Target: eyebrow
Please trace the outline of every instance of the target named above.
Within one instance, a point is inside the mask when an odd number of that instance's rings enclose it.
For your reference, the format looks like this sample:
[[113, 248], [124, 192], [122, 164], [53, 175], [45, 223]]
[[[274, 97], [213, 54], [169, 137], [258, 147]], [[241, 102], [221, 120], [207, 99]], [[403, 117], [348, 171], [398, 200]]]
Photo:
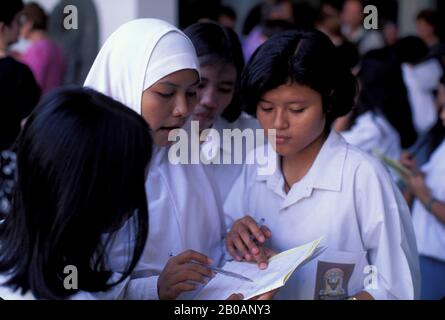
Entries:
[[[219, 84], [227, 85], [231, 85], [229, 86], [235, 85], [235, 82], [233, 81], [223, 81]], [[201, 80], [204, 81], [208, 81], [210, 80], [204, 77], [203, 76]]]
[[[161, 82], [158, 84], [165, 85], [166, 85], [176, 88], [180, 87], [179, 85], [168, 81], [163, 81], [165, 82]], [[192, 84], [187, 87], [190, 87], [195, 86], [199, 84], [200, 83], [200, 79], [197, 80]]]
[[[293, 100], [289, 101], [285, 103], [286, 105], [297, 104], [304, 104], [304, 105], [309, 103], [309, 101], [305, 100]], [[273, 104], [273, 102], [263, 99], [260, 99], [260, 102], [268, 103]]]

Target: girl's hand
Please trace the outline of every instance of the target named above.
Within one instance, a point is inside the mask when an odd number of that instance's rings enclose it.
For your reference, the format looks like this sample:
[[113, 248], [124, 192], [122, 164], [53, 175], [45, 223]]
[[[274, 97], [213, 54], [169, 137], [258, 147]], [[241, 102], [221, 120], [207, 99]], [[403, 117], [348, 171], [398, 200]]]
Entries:
[[423, 202], [428, 202], [431, 196], [430, 191], [425, 182], [425, 179], [423, 174], [416, 174], [414, 175], [406, 176], [405, 178], [408, 186], [412, 194], [417, 198]]
[[158, 281], [158, 288], [159, 298], [162, 300], [175, 300], [181, 293], [196, 290], [198, 285], [190, 282], [205, 284], [208, 283], [209, 279], [215, 276], [211, 270], [204, 266], [212, 263], [211, 259], [204, 255], [190, 250], [170, 259], [161, 274]]
[[256, 262], [260, 269], [266, 269], [268, 265], [268, 261], [271, 256], [276, 255], [273, 251], [263, 246], [263, 245], [272, 235], [271, 231], [265, 226], [259, 227], [254, 219], [251, 216], [247, 216], [235, 222], [226, 239], [226, 246], [229, 253], [232, 257], [238, 261], [244, 260], [250, 262]]
[[413, 172], [417, 172], [419, 171], [418, 168], [417, 163], [413, 155], [406, 151], [405, 151], [403, 152], [402, 152], [400, 160], [401, 164], [408, 168], [409, 169]]

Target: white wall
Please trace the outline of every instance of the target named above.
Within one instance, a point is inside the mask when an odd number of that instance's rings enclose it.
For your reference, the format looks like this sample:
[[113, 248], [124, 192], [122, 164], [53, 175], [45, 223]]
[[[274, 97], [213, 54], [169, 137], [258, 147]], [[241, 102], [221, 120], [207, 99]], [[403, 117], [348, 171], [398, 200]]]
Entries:
[[[177, 25], [178, 15], [177, 1], [181, 0], [115, 0], [93, 0], [96, 5], [98, 14], [100, 29], [100, 45], [120, 26], [126, 22], [138, 18], [142, 18], [149, 17], [162, 19], [174, 24]], [[36, 2], [43, 6], [47, 12], [51, 12], [59, 0], [24, 0], [25, 3], [30, 2]]]

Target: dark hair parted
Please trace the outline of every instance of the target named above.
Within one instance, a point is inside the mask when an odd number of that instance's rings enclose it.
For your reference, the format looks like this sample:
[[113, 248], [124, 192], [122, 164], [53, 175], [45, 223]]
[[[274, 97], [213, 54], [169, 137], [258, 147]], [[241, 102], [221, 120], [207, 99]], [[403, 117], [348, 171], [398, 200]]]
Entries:
[[336, 118], [346, 115], [353, 109], [357, 90], [357, 82], [349, 68], [339, 56], [339, 52], [329, 38], [319, 31], [312, 29], [302, 29], [298, 30], [287, 31], [273, 37], [262, 45], [255, 53], [247, 65], [243, 74], [241, 84], [242, 96], [246, 112], [254, 116], [256, 115], [257, 105], [261, 98], [265, 93], [282, 85], [289, 84], [296, 84], [307, 86], [316, 91], [322, 96], [323, 106], [327, 120], [327, 125], [330, 126]]
[[234, 65], [237, 73], [237, 80], [233, 99], [229, 106], [223, 112], [222, 117], [228, 121], [233, 122], [237, 120], [241, 114], [242, 110], [239, 98], [239, 87], [241, 75], [245, 64], [241, 45], [238, 36], [232, 29], [218, 25], [219, 24], [208, 22], [203, 22], [192, 25], [184, 30], [185, 34], [190, 38], [194, 45], [201, 64], [206, 65], [221, 63]]
[[4, 23], [6, 25], [10, 25], [13, 21], [15, 17], [18, 13], [20, 13], [24, 6], [22, 0], [2, 0], [4, 1], [0, 1], [0, 23]]
[[[64, 285], [64, 268], [71, 265], [77, 267], [79, 290], [89, 292], [102, 292], [121, 282], [131, 274], [143, 251], [148, 233], [148, 212], [145, 188], [145, 173], [151, 159], [152, 145], [149, 127], [141, 117], [120, 103], [90, 89], [69, 88], [56, 91], [44, 98], [28, 120], [18, 140], [18, 178], [13, 211], [0, 226], [0, 272], [8, 275], [8, 286], [24, 293], [31, 292], [37, 299], [64, 299], [76, 294], [78, 290], [65, 290]], [[107, 260], [107, 252], [115, 239], [116, 231], [125, 223], [131, 228], [128, 235], [133, 240], [128, 245], [129, 258], [121, 277], [116, 283], [110, 283], [111, 272]]]

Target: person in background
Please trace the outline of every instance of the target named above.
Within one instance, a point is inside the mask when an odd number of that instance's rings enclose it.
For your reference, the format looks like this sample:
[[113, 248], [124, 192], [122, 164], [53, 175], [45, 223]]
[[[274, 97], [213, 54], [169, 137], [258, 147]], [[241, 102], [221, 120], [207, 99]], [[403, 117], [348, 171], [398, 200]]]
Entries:
[[408, 91], [408, 95], [412, 110], [414, 124], [419, 137], [425, 135], [436, 123], [438, 119], [437, 109], [435, 103], [435, 93], [438, 88], [440, 79], [443, 75], [443, 71], [437, 59], [429, 58], [428, 53], [428, 49], [424, 42], [419, 38], [415, 36], [408, 36], [398, 41], [395, 46], [395, 51], [402, 65], [403, 78]]
[[[68, 88], [56, 91], [46, 96], [28, 119], [17, 143], [18, 175], [13, 210], [0, 225], [0, 297], [6, 300], [20, 300], [41, 299], [48, 300], [71, 299], [108, 299], [110, 290], [118, 291], [117, 299], [123, 297], [130, 276], [145, 246], [148, 229], [148, 217], [145, 181], [152, 151], [152, 144], [149, 127], [141, 117], [118, 102], [89, 89]], [[108, 258], [109, 248], [115, 240], [116, 231], [124, 224], [131, 226], [132, 233], [125, 243], [128, 251], [128, 259], [122, 273], [112, 273]], [[65, 283], [67, 266], [76, 266], [79, 277], [76, 289], [66, 290]]]
[[400, 123], [411, 123], [411, 116], [410, 107], [407, 103], [403, 104], [400, 100], [400, 90], [397, 90], [397, 82], [395, 77], [399, 74], [397, 66], [394, 66], [388, 59], [387, 50], [383, 49], [380, 50], [371, 51], [364, 56], [361, 62], [358, 77], [360, 85], [360, 92], [358, 102], [358, 106], [353, 112], [350, 120], [352, 125], [350, 129], [342, 132], [341, 133], [347, 142], [372, 155], [376, 151], [385, 156], [394, 159], [399, 159], [402, 151], [400, 135], [393, 125], [400, 127]]
[[[235, 180], [241, 172], [242, 164], [235, 164], [232, 150], [225, 150], [222, 140], [224, 129], [238, 129], [243, 130], [260, 128], [257, 120], [243, 113], [239, 93], [239, 85], [242, 71], [244, 67], [244, 60], [240, 42], [235, 32], [228, 28], [212, 23], [197, 23], [184, 30], [185, 34], [190, 38], [196, 50], [200, 65], [201, 82], [197, 90], [197, 103], [191, 120], [199, 122], [201, 131], [212, 128], [207, 141], [201, 144], [202, 153], [212, 160], [211, 172], [223, 200], [224, 200]], [[231, 164], [223, 164], [226, 154], [230, 154]], [[243, 150], [245, 157], [250, 150]]]
[[337, 1], [333, 0], [326, 0], [322, 2], [319, 14], [316, 20], [315, 27], [320, 31], [326, 34], [338, 49], [340, 51], [340, 55], [346, 62], [353, 71], [358, 64], [359, 60], [359, 54], [357, 48], [343, 36], [341, 29], [341, 18], [340, 20], [341, 7]]
[[13, 194], [16, 163], [16, 156], [12, 149], [15, 141], [20, 131], [22, 121], [29, 115], [37, 103], [40, 97], [40, 90], [34, 78], [30, 69], [10, 56], [9, 47], [17, 41], [19, 33], [19, 27], [20, 13], [23, 8], [22, 0], [0, 1], [0, 221], [9, 213], [12, 207], [12, 198]]
[[341, 13], [342, 27], [342, 31], [345, 37], [352, 43], [356, 45], [359, 51], [360, 55], [364, 55], [371, 50], [383, 48], [385, 44], [383, 37], [379, 31], [373, 30], [365, 30], [363, 26], [364, 16], [363, 10], [364, 10], [363, 0], [346, 0]]
[[235, 11], [232, 7], [228, 6], [221, 6], [219, 10], [218, 23], [223, 26], [228, 27], [234, 30], [235, 30], [237, 22], [237, 15]]
[[245, 61], [248, 61], [257, 48], [263, 43], [261, 37], [261, 23], [272, 20], [283, 20], [293, 24], [295, 23], [294, 18], [294, 11], [292, 2], [289, 0], [265, 0], [261, 7], [261, 17], [260, 24], [253, 28], [249, 34], [244, 40], [243, 45], [243, 49]]
[[[82, 85], [84, 82], [98, 52], [99, 48], [99, 22], [95, 3], [91, 0], [60, 0], [54, 8], [49, 18], [48, 28], [50, 36], [63, 50], [68, 61], [64, 84], [71, 84]], [[67, 16], [63, 9], [69, 8], [74, 5], [77, 9], [78, 19], [77, 29], [66, 28], [65, 20]]]
[[[422, 285], [421, 296], [423, 300], [438, 300], [445, 297], [445, 189], [444, 181], [445, 177], [445, 136], [442, 134], [442, 140], [439, 145], [432, 154], [428, 162], [419, 169], [417, 162], [407, 154], [401, 158], [402, 163], [412, 171], [414, 175], [406, 176], [406, 179], [409, 191], [408, 200], [410, 202], [414, 201], [412, 208], [413, 221], [420, 255], [420, 263], [422, 279], [421, 283]], [[440, 112], [440, 120], [443, 128], [445, 125], [445, 79], [442, 78], [438, 96]]]
[[439, 31], [439, 16], [435, 11], [427, 9], [422, 11], [417, 15], [416, 20], [416, 28], [417, 36], [421, 38], [429, 48], [429, 53], [428, 58], [435, 58], [439, 60], [443, 68], [445, 68], [445, 44], [441, 42]]
[[42, 91], [42, 94], [46, 94], [51, 90], [63, 84], [67, 66], [67, 62], [63, 51], [49, 37], [47, 30], [47, 17], [42, 7], [35, 3], [30, 3], [24, 6], [22, 13], [22, 24], [20, 32], [22, 37], [30, 42], [30, 46], [28, 48], [20, 58], [21, 61], [30, 67]]

